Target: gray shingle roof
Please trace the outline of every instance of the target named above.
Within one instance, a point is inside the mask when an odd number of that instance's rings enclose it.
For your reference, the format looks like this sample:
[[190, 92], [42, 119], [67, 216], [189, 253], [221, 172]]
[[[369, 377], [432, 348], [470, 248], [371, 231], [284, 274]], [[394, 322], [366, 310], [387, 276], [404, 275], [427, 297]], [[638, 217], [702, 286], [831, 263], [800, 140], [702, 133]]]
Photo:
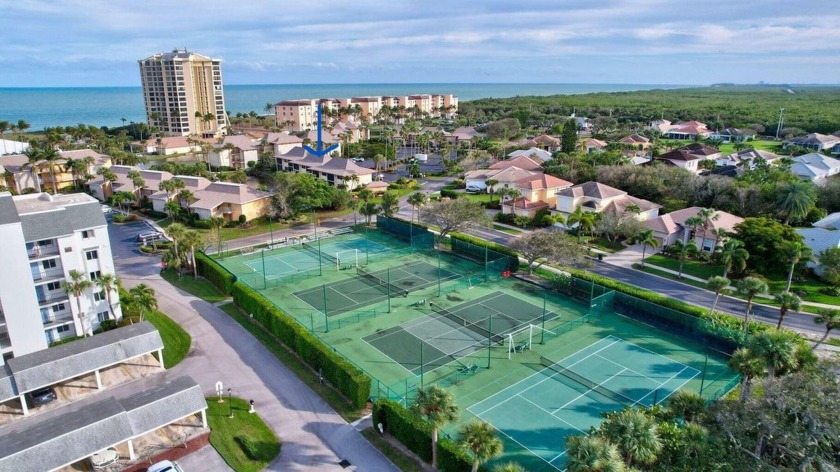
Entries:
[[58, 207], [53, 211], [49, 211], [38, 213], [23, 214], [20, 218], [25, 240], [29, 242], [71, 235], [73, 231], [98, 227], [107, 225], [99, 202], [85, 203]]
[[8, 360], [8, 365], [12, 373], [19, 392], [23, 393], [91, 372], [99, 368], [117, 363], [162, 348], [163, 344], [158, 331], [146, 320], [145, 322], [117, 329], [70, 343], [32, 353]]
[[0, 470], [13, 470], [19, 472], [51, 470], [85, 458], [103, 449], [146, 433], [206, 408], [206, 402], [199, 386], [192, 378], [185, 376], [170, 379], [166, 373], [129, 383], [103, 393], [30, 418], [19, 420], [0, 427]]
[[0, 366], [0, 402], [3, 402], [15, 397], [18, 395], [17, 389], [10, 369], [6, 363], [2, 366]]

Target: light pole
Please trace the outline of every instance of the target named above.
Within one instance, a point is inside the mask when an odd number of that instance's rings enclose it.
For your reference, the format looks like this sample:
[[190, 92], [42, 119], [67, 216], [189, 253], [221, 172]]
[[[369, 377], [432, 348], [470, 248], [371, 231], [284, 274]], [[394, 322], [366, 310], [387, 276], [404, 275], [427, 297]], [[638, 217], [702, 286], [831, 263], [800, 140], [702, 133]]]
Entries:
[[272, 217], [271, 210], [267, 215], [269, 219], [270, 239], [270, 243], [272, 247], [274, 244], [273, 234]]
[[229, 387], [227, 391], [228, 393], [229, 415], [228, 418], [234, 418], [233, 412], [232, 409], [232, 403], [231, 399], [232, 389], [230, 388]]

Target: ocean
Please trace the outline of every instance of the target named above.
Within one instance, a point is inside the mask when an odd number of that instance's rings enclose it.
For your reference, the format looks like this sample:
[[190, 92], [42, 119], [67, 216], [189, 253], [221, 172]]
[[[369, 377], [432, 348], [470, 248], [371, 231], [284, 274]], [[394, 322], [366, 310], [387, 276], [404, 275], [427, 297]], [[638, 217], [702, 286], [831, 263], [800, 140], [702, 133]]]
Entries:
[[[580, 94], [600, 92], [616, 92], [642, 90], [683, 88], [689, 85], [633, 84], [443, 84], [341, 84], [293, 85], [225, 85], [226, 108], [231, 115], [253, 111], [264, 115], [266, 104], [288, 99], [311, 98], [335, 98], [374, 95], [401, 95], [417, 93], [452, 93], [462, 101], [484, 98], [501, 98], [517, 96], [543, 96], [559, 94]], [[88, 88], [0, 88], [0, 119], [15, 123], [22, 118], [31, 125], [29, 132], [55, 126], [74, 126], [81, 123], [88, 125], [118, 127], [125, 123], [146, 121], [141, 87], [92, 87]]]

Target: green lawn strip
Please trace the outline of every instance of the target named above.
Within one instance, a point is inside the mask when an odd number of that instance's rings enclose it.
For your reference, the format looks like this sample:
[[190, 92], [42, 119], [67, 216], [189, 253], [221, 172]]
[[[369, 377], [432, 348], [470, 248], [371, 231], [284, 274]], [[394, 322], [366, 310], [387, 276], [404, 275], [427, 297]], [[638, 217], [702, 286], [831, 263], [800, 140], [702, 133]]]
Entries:
[[145, 319], [149, 321], [159, 332], [164, 345], [163, 354], [163, 361], [165, 369], [169, 369], [176, 365], [186, 357], [191, 345], [191, 336], [178, 324], [166, 315], [159, 311], [155, 310], [146, 315]]
[[213, 285], [202, 279], [196, 279], [189, 275], [185, 275], [179, 279], [177, 271], [171, 270], [165, 270], [160, 273], [164, 279], [174, 286], [206, 301], [212, 303], [216, 303], [227, 299], [227, 297], [216, 289]]
[[252, 334], [284, 364], [291, 370], [305, 383], [322, 398], [338, 413], [349, 422], [354, 421], [362, 416], [362, 412], [354, 409], [341, 394], [330, 387], [320, 383], [317, 374], [307, 366], [278, 340], [265, 331], [262, 327], [252, 321], [246, 316], [241, 311], [235, 304], [231, 303], [219, 307]]
[[625, 246], [620, 242], [610, 243], [610, 241], [603, 237], [597, 237], [599, 238], [589, 239], [586, 244], [587, 244], [593, 248], [604, 252], [613, 253], [619, 250], [625, 249]]
[[[805, 278], [802, 280], [793, 282], [791, 286], [791, 291], [798, 294], [801, 292], [805, 294], [802, 300], [818, 303], [836, 305], [840, 306], [840, 297], [837, 297], [821, 293], [819, 290], [830, 286], [822, 282], [812, 278]], [[780, 279], [769, 280], [768, 285], [771, 293], [779, 293], [785, 290], [786, 286], [786, 278]]]
[[705, 289], [706, 288], [705, 283], [686, 278], [678, 279], [676, 274], [672, 274], [668, 272], [663, 271], [659, 269], [654, 266], [650, 265], [646, 262], [646, 264], [643, 268], [637, 264], [634, 264], [634, 268], [638, 270], [665, 278], [683, 283], [697, 287]]
[[[714, 276], [722, 275], [724, 269], [722, 265], [710, 264], [694, 260], [685, 260], [683, 266], [683, 273], [689, 275], [705, 279]], [[679, 271], [679, 260], [658, 254], [645, 258], [646, 264], [651, 264], [675, 271]]]
[[833, 346], [837, 346], [840, 347], [840, 338], [828, 338], [825, 343]]
[[372, 428], [367, 428], [360, 433], [375, 447], [382, 453], [403, 472], [424, 472], [425, 470], [415, 459], [409, 456], [399, 449], [383, 438]]
[[523, 233], [522, 231], [506, 227], [506, 226], [499, 225], [494, 223], [493, 228], [493, 229], [506, 233], [513, 235], [519, 235]]
[[[248, 413], [250, 407], [248, 401], [233, 396], [229, 402], [226, 397], [223, 403], [218, 403], [217, 397], [207, 397], [207, 419], [211, 430], [210, 443], [234, 471], [241, 472], [261, 471], [267, 467], [281, 451], [281, 442], [268, 426], [263, 422], [258, 413]], [[232, 410], [233, 418], [228, 417]]]
[[[269, 221], [261, 219], [257, 220], [252, 220], [250, 225], [244, 228], [238, 226], [229, 228], [227, 227], [221, 228], [221, 236], [224, 241], [228, 241], [245, 237], [264, 234], [269, 235], [273, 232], [284, 230], [303, 225], [312, 225], [312, 216], [308, 214], [301, 217], [301, 221], [291, 222], [279, 222], [275, 220], [269, 225]], [[321, 221], [332, 218], [346, 215], [353, 212], [348, 209], [337, 211], [326, 211], [316, 213], [316, 217]], [[164, 219], [157, 223], [161, 228], [165, 229], [174, 222], [170, 219]], [[210, 229], [196, 228], [189, 227], [203, 234], [210, 234]]]

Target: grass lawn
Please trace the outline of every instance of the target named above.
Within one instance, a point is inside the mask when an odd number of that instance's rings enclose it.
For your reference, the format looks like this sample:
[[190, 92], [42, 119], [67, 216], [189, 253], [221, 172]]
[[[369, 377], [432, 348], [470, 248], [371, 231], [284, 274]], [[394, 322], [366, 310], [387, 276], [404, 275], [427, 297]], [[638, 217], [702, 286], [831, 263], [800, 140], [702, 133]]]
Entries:
[[705, 283], [703, 283], [689, 279], [684, 278], [679, 280], [676, 275], [677, 274], [673, 274], [659, 270], [653, 266], [646, 264], [644, 268], [637, 264], [634, 264], [634, 268], [641, 271], [680, 282], [700, 288], [705, 288]]
[[367, 428], [360, 433], [375, 447], [381, 452], [403, 472], [424, 472], [426, 469], [414, 459], [405, 454], [399, 449], [383, 438], [372, 428]]
[[[224, 403], [219, 403], [216, 397], [206, 397], [208, 407], [207, 414], [208, 423], [211, 430], [210, 443], [234, 471], [241, 472], [256, 472], [265, 469], [280, 452], [281, 444], [277, 437], [260, 418], [258, 413], [252, 414], [248, 413], [250, 407], [248, 401], [235, 397], [230, 398], [230, 403], [226, 398]], [[228, 417], [232, 410], [233, 418]]]
[[611, 253], [624, 249], [626, 247], [620, 242], [610, 243], [610, 241], [603, 237], [596, 238], [590, 239], [586, 243], [596, 249], [606, 252]]
[[523, 233], [522, 231], [506, 227], [506, 226], [499, 225], [497, 224], [493, 224], [493, 229], [513, 235], [519, 235]]
[[477, 194], [462, 192], [464, 193], [459, 193], [458, 198], [461, 199], [466, 199], [473, 202], [477, 202], [481, 203], [488, 202], [498, 202], [499, 198], [498, 196], [486, 193], [475, 193]]
[[[724, 269], [722, 265], [710, 264], [694, 260], [684, 260], [683, 273], [704, 279], [707, 279], [712, 276], [722, 275]], [[668, 269], [676, 271], [679, 269], [679, 261], [675, 259], [659, 254], [655, 254], [645, 259], [646, 263], [659, 266]]]
[[161, 274], [166, 281], [180, 289], [211, 303], [216, 303], [227, 299], [227, 297], [216, 289], [213, 285], [202, 279], [195, 279], [185, 271], [185, 275], [179, 279], [177, 271], [173, 270], [164, 270]]
[[163, 362], [166, 369], [170, 369], [185, 358], [191, 346], [191, 337], [183, 328], [170, 318], [156, 309], [145, 317], [159, 331], [164, 345], [163, 354]]
[[252, 321], [232, 302], [221, 306], [220, 308], [246, 329], [270, 351], [298, 377], [322, 398], [338, 413], [349, 422], [354, 421], [362, 416], [362, 412], [353, 408], [343, 396], [331, 387], [319, 382], [318, 375], [302, 362], [295, 354], [290, 351], [276, 339]]
[[[821, 289], [829, 286], [820, 280], [809, 278], [803, 278], [802, 280], [792, 282], [791, 289], [794, 293], [804, 292], [803, 300], [818, 303], [836, 305], [840, 306], [840, 297], [836, 297], [818, 292]], [[786, 286], [786, 278], [767, 281], [771, 293], [779, 293], [785, 290]]]

